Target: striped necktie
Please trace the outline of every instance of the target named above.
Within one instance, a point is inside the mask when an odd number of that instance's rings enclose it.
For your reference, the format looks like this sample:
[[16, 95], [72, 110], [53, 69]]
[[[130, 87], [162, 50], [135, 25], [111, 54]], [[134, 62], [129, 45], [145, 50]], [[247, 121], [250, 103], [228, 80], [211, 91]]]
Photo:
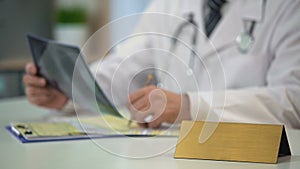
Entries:
[[222, 17], [221, 13], [221, 9], [224, 3], [226, 3], [226, 0], [208, 0], [208, 4], [210, 12], [209, 13], [205, 18], [205, 29], [207, 37], [209, 37], [217, 24], [221, 18]]

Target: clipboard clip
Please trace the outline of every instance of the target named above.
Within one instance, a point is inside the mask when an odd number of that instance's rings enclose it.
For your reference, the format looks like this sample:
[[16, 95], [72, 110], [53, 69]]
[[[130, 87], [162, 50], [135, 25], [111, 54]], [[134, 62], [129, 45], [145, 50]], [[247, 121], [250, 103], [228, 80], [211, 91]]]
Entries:
[[24, 129], [25, 130], [24, 134], [27, 135], [32, 135], [33, 133], [31, 129], [26, 125], [21, 124], [17, 124], [15, 127], [20, 129]]

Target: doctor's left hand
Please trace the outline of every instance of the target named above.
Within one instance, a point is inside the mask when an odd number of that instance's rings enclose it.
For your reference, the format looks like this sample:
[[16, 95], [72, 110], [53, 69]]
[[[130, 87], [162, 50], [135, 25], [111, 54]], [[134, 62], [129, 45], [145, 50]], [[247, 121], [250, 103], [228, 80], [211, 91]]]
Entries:
[[[164, 122], [168, 123], [172, 123], [179, 122], [185, 119], [190, 119], [188, 99], [187, 95], [182, 95], [178, 94], [159, 88], [155, 86], [151, 85], [138, 90], [134, 92], [129, 95], [128, 105], [127, 105], [131, 113], [131, 119], [137, 121], [141, 126], [146, 127], [156, 128], [160, 126]], [[153, 117], [148, 121], [146, 120], [149, 116]]]

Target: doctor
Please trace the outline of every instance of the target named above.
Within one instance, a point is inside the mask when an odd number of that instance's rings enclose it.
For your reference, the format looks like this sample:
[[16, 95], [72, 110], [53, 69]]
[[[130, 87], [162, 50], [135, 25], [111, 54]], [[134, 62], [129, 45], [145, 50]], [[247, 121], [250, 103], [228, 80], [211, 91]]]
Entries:
[[[164, 122], [171, 123], [178, 122], [184, 119], [201, 120], [217, 120], [235, 122], [284, 124], [289, 127], [300, 128], [300, 24], [299, 20], [300, 14], [300, 1], [296, 0], [245, 0], [191, 0], [187, 1], [175, 0], [157, 1], [153, 2], [147, 10], [149, 12], [163, 13], [185, 18], [191, 24], [190, 28], [186, 27], [181, 30], [177, 38], [187, 43], [190, 48], [178, 42], [174, 45], [176, 58], [158, 62], [158, 58], [153, 51], [144, 55], [141, 53], [130, 60], [130, 66], [117, 67], [124, 62], [124, 57], [144, 49], [154, 48], [169, 49], [173, 41], [150, 37], [139, 38], [133, 42], [120, 45], [116, 52], [101, 62], [100, 71], [98, 64], [90, 66], [97, 80], [105, 90], [114, 89], [127, 104], [131, 112], [131, 117], [142, 125], [146, 124], [150, 127], [158, 127]], [[62, 109], [69, 100], [59, 92], [47, 86], [45, 79], [36, 76], [36, 67], [30, 62], [26, 67], [26, 74], [23, 79], [26, 86], [26, 94], [30, 102], [43, 107], [58, 109]], [[166, 68], [170, 76], [156, 74], [159, 86], [150, 85], [143, 88], [144, 84], [133, 84], [135, 90], [128, 94], [119, 84], [129, 84], [134, 74], [146, 67]], [[137, 32], [149, 32], [147, 25], [157, 25], [156, 29], [165, 33], [170, 31], [173, 36], [181, 23], [171, 24], [167, 21], [151, 21], [142, 16], [140, 24], [136, 27]], [[112, 75], [119, 70], [119, 82], [112, 82]], [[193, 27], [197, 27], [201, 33], [193, 33]], [[197, 35], [196, 44], [191, 39]], [[146, 121], [150, 114], [153, 119]], [[190, 54], [193, 48], [195, 53]], [[193, 14], [190, 18], [185, 16]]]

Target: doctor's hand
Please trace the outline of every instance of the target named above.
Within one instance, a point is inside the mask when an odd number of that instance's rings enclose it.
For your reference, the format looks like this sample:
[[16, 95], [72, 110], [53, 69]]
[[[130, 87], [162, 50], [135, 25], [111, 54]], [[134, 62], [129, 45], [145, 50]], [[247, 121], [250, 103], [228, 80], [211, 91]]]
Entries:
[[68, 98], [60, 92], [55, 89], [51, 87], [47, 86], [46, 81], [44, 78], [37, 76], [37, 67], [32, 63], [28, 63], [25, 69], [26, 73], [23, 77], [23, 81], [26, 87], [25, 92], [27, 97], [30, 102], [34, 104], [42, 107], [56, 109], [60, 109], [64, 107], [68, 100]]
[[[190, 119], [188, 97], [184, 95], [177, 94], [157, 87], [152, 85], [153, 86], [148, 86], [138, 90], [134, 92], [129, 95], [129, 99], [127, 105], [131, 113], [131, 119], [137, 121], [140, 126], [147, 127], [156, 128], [160, 126], [163, 122], [170, 123], [174, 123], [179, 122], [186, 119]], [[148, 117], [153, 117], [149, 121]]]

